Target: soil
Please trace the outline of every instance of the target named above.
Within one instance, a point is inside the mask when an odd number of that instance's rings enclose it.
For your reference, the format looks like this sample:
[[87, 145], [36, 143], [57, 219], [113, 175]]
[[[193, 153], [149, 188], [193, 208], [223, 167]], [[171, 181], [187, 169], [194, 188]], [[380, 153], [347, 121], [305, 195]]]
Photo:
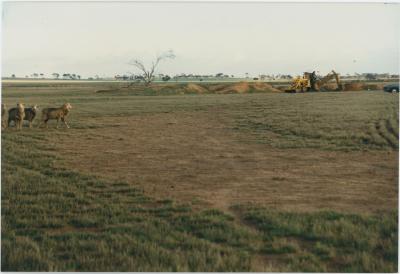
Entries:
[[347, 212], [374, 213], [397, 208], [398, 186], [398, 153], [394, 151], [359, 151], [353, 152], [327, 151], [312, 149], [276, 149], [264, 144], [252, 144], [239, 142], [241, 132], [233, 131], [226, 126], [230, 122], [213, 111], [205, 112], [185, 112], [156, 114], [128, 117], [104, 117], [95, 120], [99, 123], [99, 128], [69, 130], [67, 136], [58, 140], [57, 149], [64, 155], [57, 165], [108, 178], [125, 180], [130, 183], [145, 190], [146, 194], [162, 199], [172, 198], [180, 201], [227, 210], [231, 205], [249, 203], [287, 210], [310, 211], [323, 209]]

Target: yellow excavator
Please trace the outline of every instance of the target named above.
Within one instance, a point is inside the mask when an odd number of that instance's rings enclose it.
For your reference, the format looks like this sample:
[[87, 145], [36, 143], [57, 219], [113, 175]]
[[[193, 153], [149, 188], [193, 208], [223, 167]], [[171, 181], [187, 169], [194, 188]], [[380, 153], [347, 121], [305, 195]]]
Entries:
[[311, 73], [309, 72], [304, 72], [303, 76], [301, 77], [299, 76], [294, 79], [290, 87], [286, 92], [292, 93], [310, 91], [320, 91], [323, 86], [327, 84], [330, 80], [335, 79], [337, 84], [337, 89], [335, 90], [342, 90], [342, 85], [341, 83], [339, 74], [332, 70], [332, 71], [322, 78], [320, 78], [316, 75], [315, 71]]
[[309, 77], [304, 73], [302, 78], [300, 75], [293, 79], [292, 83], [290, 87], [286, 92], [291, 93], [301, 92], [308, 91], [311, 89], [311, 82]]

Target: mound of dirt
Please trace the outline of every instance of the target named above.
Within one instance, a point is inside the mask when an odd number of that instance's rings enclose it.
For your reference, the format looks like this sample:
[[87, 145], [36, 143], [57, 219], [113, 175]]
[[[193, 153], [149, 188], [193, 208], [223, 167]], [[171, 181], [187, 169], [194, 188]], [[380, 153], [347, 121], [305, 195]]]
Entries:
[[271, 85], [264, 82], [254, 82], [256, 83], [252, 83], [251, 85], [254, 89], [258, 91], [273, 92], [281, 92], [281, 90], [273, 87]]
[[233, 93], [240, 93], [238, 94], [253, 92], [281, 92], [280, 90], [275, 88], [268, 84], [263, 82], [256, 82], [252, 83], [246, 82], [242, 82], [226, 84], [222, 84], [211, 86], [210, 85], [210, 90], [216, 93], [224, 94]]
[[384, 85], [385, 84], [380, 83], [372, 84], [356, 82], [352, 83], [348, 83], [344, 84], [344, 90], [347, 91], [353, 91], [370, 90], [382, 90]]
[[114, 93], [123, 91], [128, 92], [137, 92], [141, 93], [145, 92], [151, 92], [162, 95], [163, 94], [204, 94], [209, 93], [222, 94], [226, 94], [239, 93], [239, 94], [255, 92], [282, 92], [281, 90], [277, 89], [266, 83], [262, 82], [244, 82], [233, 83], [205, 84], [187, 83], [189, 84], [153, 84], [147, 87], [141, 85], [126, 87], [122, 87], [118, 89], [100, 90], [95, 92], [100, 93], [112, 92]]
[[376, 84], [364, 84], [363, 87], [365, 90], [383, 90], [383, 87], [386, 85], [382, 83], [378, 83]]
[[210, 90], [213, 93], [219, 93], [224, 90], [230, 85], [228, 84], [212, 84], [207, 87], [209, 91]]
[[191, 93], [196, 93], [201, 94], [208, 93], [208, 90], [205, 88], [197, 84], [191, 83], [190, 83], [186, 86], [185, 90], [189, 91]]
[[240, 82], [228, 86], [226, 89], [222, 90], [222, 93], [245, 93], [249, 92], [250, 88], [250, 86], [248, 82]]
[[358, 83], [357, 82], [353, 83], [345, 83], [344, 86], [344, 91], [360, 91], [364, 89], [362, 83]]

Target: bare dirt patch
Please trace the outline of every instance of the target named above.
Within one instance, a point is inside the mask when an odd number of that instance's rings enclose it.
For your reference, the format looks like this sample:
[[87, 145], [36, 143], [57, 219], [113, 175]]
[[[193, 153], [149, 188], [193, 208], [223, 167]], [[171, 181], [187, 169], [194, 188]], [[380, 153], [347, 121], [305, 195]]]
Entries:
[[186, 202], [196, 202], [227, 210], [231, 205], [239, 203], [252, 203], [289, 210], [303, 211], [325, 209], [344, 211], [369, 213], [395, 209], [397, 205], [398, 154], [394, 151], [345, 152], [308, 149], [275, 149], [263, 144], [246, 144], [238, 141], [238, 133], [227, 127], [227, 121], [218, 116], [218, 111], [186, 112], [155, 114], [122, 118], [118, 117], [103, 117], [96, 120], [100, 128], [67, 131], [65, 136], [57, 141], [57, 150], [64, 156], [56, 165], [114, 179], [121, 179], [144, 189], [147, 194], [163, 199], [170, 198]]

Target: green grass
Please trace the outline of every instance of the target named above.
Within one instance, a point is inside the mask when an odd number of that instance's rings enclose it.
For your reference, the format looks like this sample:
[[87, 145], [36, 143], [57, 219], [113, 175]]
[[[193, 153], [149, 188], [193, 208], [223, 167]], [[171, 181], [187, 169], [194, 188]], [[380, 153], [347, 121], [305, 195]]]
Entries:
[[262, 251], [268, 254], [287, 254], [287, 261], [290, 269], [305, 272], [322, 272], [326, 271], [355, 272], [397, 272], [398, 220], [397, 212], [375, 216], [366, 216], [350, 214], [342, 214], [334, 212], [298, 213], [281, 212], [269, 210], [265, 208], [237, 207], [237, 210], [241, 212], [241, 217], [244, 222], [254, 227], [263, 234], [265, 245]]
[[11, 271], [165, 271], [250, 271], [250, 254], [246, 251], [224, 245], [214, 244], [215, 240], [200, 236], [196, 232], [184, 230], [178, 221], [194, 214], [188, 205], [172, 204], [163, 200], [157, 201], [144, 196], [142, 192], [123, 182], [112, 182], [66, 170], [52, 168], [53, 153], [36, 144], [36, 139], [32, 139], [29, 133], [11, 135], [3, 134], [2, 185], [2, 271]]
[[320, 93], [298, 94], [282, 94], [278, 96], [269, 95], [268, 100], [251, 100], [242, 105], [236, 105], [236, 129], [247, 132], [251, 136], [248, 141], [268, 144], [278, 148], [312, 148], [328, 150], [365, 150], [398, 149], [398, 115], [399, 111], [398, 96], [381, 92], [348, 92], [344, 93]]
[[95, 93], [99, 86], [91, 85], [78, 86], [66, 85], [66, 88], [44, 86], [32, 87], [8, 87], [3, 90], [4, 101], [10, 106], [19, 101], [44, 107], [69, 101], [74, 107], [70, 117], [71, 131], [24, 129], [21, 133], [10, 129], [2, 133], [2, 271], [270, 271], [397, 272], [397, 211], [371, 215], [331, 212], [314, 212], [310, 213], [286, 212], [259, 207], [237, 206], [226, 212], [208, 208], [197, 210], [190, 204], [183, 204], [176, 200], [151, 198], [127, 182], [108, 180], [69, 170], [54, 167], [55, 160], [62, 157], [51, 144], [59, 138], [64, 138], [75, 131], [104, 126], [96, 121], [100, 117], [129, 117], [170, 112], [214, 111], [226, 124], [226, 130], [244, 133], [241, 142], [264, 143], [276, 148], [311, 148], [327, 150], [393, 150], [398, 148], [398, 96], [375, 92], [292, 94], [271, 94], [176, 96], [141, 96], [125, 94], [112, 95]]

